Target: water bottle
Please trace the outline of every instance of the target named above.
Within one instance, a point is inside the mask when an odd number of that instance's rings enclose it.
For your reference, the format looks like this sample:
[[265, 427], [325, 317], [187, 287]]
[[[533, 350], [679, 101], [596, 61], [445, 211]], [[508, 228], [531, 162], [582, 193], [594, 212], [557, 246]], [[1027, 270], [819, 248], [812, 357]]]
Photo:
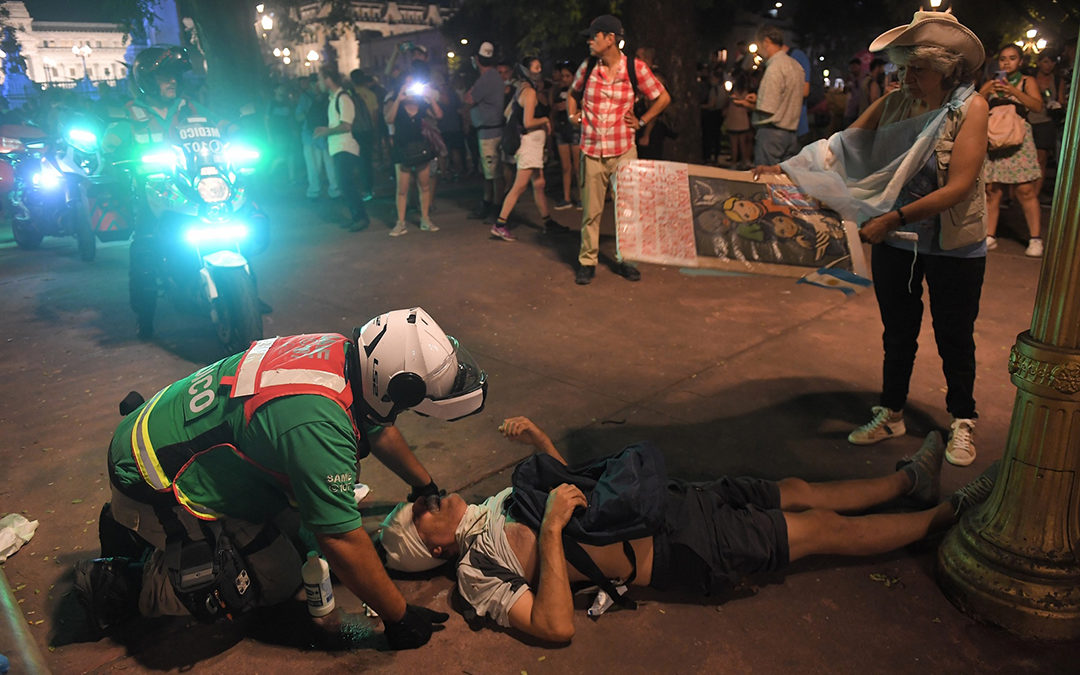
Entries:
[[315, 551], [311, 551], [302, 567], [302, 574], [306, 595], [308, 611], [313, 616], [320, 617], [326, 615], [334, 609], [335, 603], [332, 586], [329, 575], [329, 567], [327, 562], [318, 556]]

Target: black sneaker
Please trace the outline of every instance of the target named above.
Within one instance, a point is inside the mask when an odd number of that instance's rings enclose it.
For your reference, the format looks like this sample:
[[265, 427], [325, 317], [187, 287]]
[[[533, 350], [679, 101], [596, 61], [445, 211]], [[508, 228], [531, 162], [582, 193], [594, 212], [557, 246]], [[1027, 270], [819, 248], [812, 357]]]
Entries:
[[1001, 468], [1001, 460], [996, 460], [974, 480], [959, 489], [951, 496], [949, 501], [953, 507], [955, 516], [958, 520], [965, 512], [982, 503], [990, 496]]
[[485, 220], [494, 208], [494, 204], [491, 202], [484, 201], [479, 207], [468, 214], [469, 219], [478, 220]]
[[135, 576], [129, 572], [131, 560], [121, 557], [84, 560], [75, 563], [73, 588], [79, 601], [86, 610], [93, 627], [102, 632], [138, 614], [139, 587]]
[[595, 276], [595, 266], [579, 266], [576, 272], [575, 279], [575, 283], [579, 285], [589, 285]]
[[370, 220], [366, 219], [353, 221], [348, 227], [348, 231], [353, 232], [357, 232], [365, 230], [370, 226]]
[[621, 262], [616, 265], [614, 272], [629, 281], [635, 282], [641, 280], [641, 272], [635, 267], [625, 262]]
[[912, 479], [912, 486], [907, 495], [919, 503], [928, 507], [937, 504], [939, 500], [941, 468], [945, 452], [945, 446], [941, 434], [936, 431], [931, 431], [927, 436], [919, 450], [913, 456], [902, 459], [896, 465], [896, 470], [906, 472]]
[[543, 232], [546, 234], [564, 234], [570, 232], [571, 229], [561, 224], [549, 217], [543, 221]]

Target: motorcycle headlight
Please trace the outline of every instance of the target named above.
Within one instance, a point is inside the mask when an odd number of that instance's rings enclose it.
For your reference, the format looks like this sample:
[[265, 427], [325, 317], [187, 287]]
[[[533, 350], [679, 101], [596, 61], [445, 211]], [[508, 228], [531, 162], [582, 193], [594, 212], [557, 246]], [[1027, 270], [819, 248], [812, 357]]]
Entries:
[[67, 131], [66, 136], [67, 140], [73, 147], [82, 152], [88, 153], [92, 153], [96, 151], [98, 140], [98, 136], [93, 132], [85, 129], [73, 128]]
[[215, 203], [224, 201], [228, 199], [230, 195], [230, 190], [226, 181], [221, 176], [210, 176], [202, 178], [198, 181], [197, 188], [199, 194], [203, 201], [209, 203]]
[[227, 222], [213, 224], [203, 223], [189, 227], [184, 232], [184, 239], [190, 244], [200, 246], [210, 244], [220, 244], [239, 243], [249, 236], [249, 227], [243, 223]]
[[247, 167], [252, 166], [257, 163], [260, 158], [260, 154], [256, 149], [246, 146], [229, 144], [225, 149], [225, 158], [231, 165], [241, 167]]
[[40, 172], [37, 172], [32, 175], [31, 180], [34, 187], [49, 190], [53, 189], [60, 184], [61, 178], [60, 174], [50, 167], [47, 167]]

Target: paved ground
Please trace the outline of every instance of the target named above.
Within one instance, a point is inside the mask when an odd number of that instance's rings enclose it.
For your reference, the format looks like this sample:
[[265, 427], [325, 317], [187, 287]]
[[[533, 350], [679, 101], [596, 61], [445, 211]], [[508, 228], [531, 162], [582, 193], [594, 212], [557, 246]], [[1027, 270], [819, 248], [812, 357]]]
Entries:
[[[265, 325], [268, 334], [347, 330], [381, 310], [420, 304], [474, 353], [491, 377], [489, 404], [484, 413], [450, 425], [406, 414], [400, 427], [440, 484], [476, 498], [508, 485], [508, 468], [523, 456], [523, 447], [502, 440], [495, 428], [506, 415], [527, 414], [546, 429], [574, 462], [612, 450], [631, 440], [651, 439], [665, 448], [673, 475], [706, 479], [726, 472], [817, 479], [869, 476], [888, 471], [929, 429], [947, 425], [940, 368], [927, 318], [911, 390], [908, 437], [869, 448], [848, 446], [847, 430], [865, 420], [879, 383], [881, 330], [872, 292], [853, 297], [766, 276], [692, 275], [678, 269], [643, 265], [644, 281], [632, 285], [602, 266], [592, 287], [572, 284], [576, 236], [548, 237], [522, 226], [518, 243], [496, 242], [461, 210], [471, 193], [448, 185], [433, 217], [443, 230], [389, 239], [389, 202], [376, 201], [376, 224], [356, 235], [335, 227], [333, 207], [305, 202], [289, 187], [267, 202], [275, 223], [273, 247], [257, 261], [262, 296], [276, 308]], [[699, 599], [638, 593], [640, 609], [608, 613], [596, 622], [578, 614], [574, 644], [560, 649], [519, 640], [507, 631], [469, 629], [458, 610], [424, 650], [390, 653], [378, 633], [347, 650], [318, 650], [290, 612], [260, 615], [234, 627], [204, 627], [178, 620], [142, 621], [115, 638], [91, 639], [80, 611], [68, 595], [71, 562], [96, 553], [96, 517], [107, 492], [103, 453], [117, 422], [116, 404], [130, 388], [148, 393], [221, 356], [204, 321], [164, 306], [155, 342], [137, 343], [126, 301], [126, 245], [105, 245], [92, 265], [78, 261], [73, 240], [49, 240], [40, 252], [22, 252], [0, 231], [0, 511], [18, 511], [40, 521], [37, 537], [3, 566], [35, 639], [55, 672], [178, 671], [221, 673], [361, 670], [430, 673], [773, 672], [1074, 672], [1078, 644], [1026, 643], [956, 612], [934, 584], [934, 542], [870, 560], [814, 559], [799, 564], [784, 578], [758, 579], [740, 597]], [[956, 489], [1001, 454], [1015, 391], [1005, 374], [1009, 348], [1029, 321], [1040, 262], [1023, 257], [1020, 241], [1005, 239], [989, 260], [978, 338], [979, 459], [971, 469], [946, 468], [944, 488]], [[439, 576], [400, 579], [409, 601], [441, 609], [451, 605], [451, 578]], [[374, 486], [370, 524], [408, 490], [370, 459], [362, 477]], [[562, 211], [556, 218], [575, 227], [578, 211]], [[354, 611], [360, 604], [345, 591], [338, 602]], [[0, 652], [11, 653], [7, 635], [0, 635]], [[519, 211], [534, 212], [527, 196]]]

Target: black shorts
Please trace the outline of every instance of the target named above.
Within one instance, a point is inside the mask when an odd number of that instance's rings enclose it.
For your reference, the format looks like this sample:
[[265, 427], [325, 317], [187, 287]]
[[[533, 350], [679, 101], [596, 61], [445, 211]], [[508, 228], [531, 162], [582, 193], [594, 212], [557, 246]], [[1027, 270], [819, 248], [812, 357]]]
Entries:
[[1056, 141], [1056, 124], [1052, 121], [1031, 124], [1033, 135], [1033, 139], [1037, 150], [1053, 151]]
[[663, 532], [654, 538], [654, 560], [651, 586], [660, 590], [683, 589], [706, 594], [732, 587], [745, 575], [778, 570], [788, 564], [790, 556], [786, 523], [780, 507], [780, 492], [777, 482], [745, 477], [725, 478], [705, 483], [672, 481], [668, 486], [667, 523]]

